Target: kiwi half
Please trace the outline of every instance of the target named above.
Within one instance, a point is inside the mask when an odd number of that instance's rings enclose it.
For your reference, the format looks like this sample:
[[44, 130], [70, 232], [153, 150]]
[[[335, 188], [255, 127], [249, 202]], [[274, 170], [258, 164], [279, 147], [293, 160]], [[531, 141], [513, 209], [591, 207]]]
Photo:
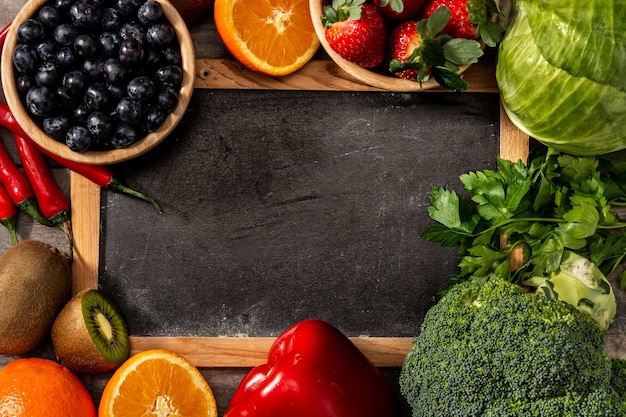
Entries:
[[130, 355], [130, 344], [126, 324], [120, 311], [113, 301], [97, 290], [89, 289], [78, 293], [64, 306], [52, 325], [51, 337], [57, 358], [67, 367], [77, 373], [88, 373], [92, 374], [105, 372], [118, 368]]

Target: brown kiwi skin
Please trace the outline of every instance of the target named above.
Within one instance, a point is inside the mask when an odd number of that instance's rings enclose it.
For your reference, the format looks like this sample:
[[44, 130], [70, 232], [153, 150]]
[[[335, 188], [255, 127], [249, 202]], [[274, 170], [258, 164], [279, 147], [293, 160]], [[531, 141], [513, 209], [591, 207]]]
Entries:
[[76, 294], [63, 308], [55, 320], [51, 330], [51, 337], [55, 353], [59, 361], [72, 371], [81, 374], [97, 374], [107, 372], [116, 369], [121, 364], [111, 362], [104, 357], [89, 334], [82, 309], [82, 298], [88, 291], [98, 291], [91, 289], [86, 289]]
[[55, 317], [70, 297], [71, 285], [71, 273], [68, 258], [50, 244], [37, 240], [23, 240], [7, 249], [0, 257], [0, 355], [21, 355], [33, 350], [47, 337]]

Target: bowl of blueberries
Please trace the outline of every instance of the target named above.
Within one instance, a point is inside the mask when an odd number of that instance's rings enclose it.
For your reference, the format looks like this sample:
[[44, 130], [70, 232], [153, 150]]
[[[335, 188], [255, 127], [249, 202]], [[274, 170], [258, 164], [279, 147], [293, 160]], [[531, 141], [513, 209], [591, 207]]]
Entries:
[[29, 0], [16, 16], [7, 35], [1, 59], [2, 86], [7, 103], [16, 120], [28, 136], [42, 148], [65, 159], [94, 164], [109, 164], [125, 161], [145, 153], [157, 145], [171, 133], [185, 113], [193, 92], [195, 73], [195, 52], [187, 26], [173, 5], [167, 0]]

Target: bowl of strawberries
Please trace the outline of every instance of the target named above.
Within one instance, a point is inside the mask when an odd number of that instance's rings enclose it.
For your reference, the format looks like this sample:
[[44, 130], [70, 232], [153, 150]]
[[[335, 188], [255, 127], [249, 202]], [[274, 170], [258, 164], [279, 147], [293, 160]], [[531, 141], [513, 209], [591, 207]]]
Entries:
[[467, 83], [463, 80], [462, 73], [482, 56], [486, 47], [495, 47], [501, 40], [504, 30], [499, 20], [501, 14], [498, 0], [310, 0], [310, 11], [315, 30], [325, 51], [336, 64], [353, 79], [366, 85], [388, 91], [410, 92], [439, 88], [460, 92], [467, 88]]

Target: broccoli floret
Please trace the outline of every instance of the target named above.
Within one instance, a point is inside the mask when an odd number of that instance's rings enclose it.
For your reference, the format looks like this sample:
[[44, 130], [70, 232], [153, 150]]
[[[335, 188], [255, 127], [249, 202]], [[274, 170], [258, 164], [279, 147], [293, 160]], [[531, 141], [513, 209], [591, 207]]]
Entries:
[[456, 285], [426, 314], [420, 330], [404, 362], [400, 377], [400, 389], [412, 409], [414, 417], [592, 417], [620, 417], [620, 394], [611, 386], [613, 363], [603, 352], [604, 333], [590, 316], [565, 302], [524, 291], [521, 287], [500, 279], [492, 279], [484, 283], [464, 282]]
[[616, 391], [621, 394], [620, 402], [621, 402], [620, 408], [621, 412], [620, 416], [626, 416], [626, 359], [614, 359], [612, 362], [612, 377], [611, 384]]

